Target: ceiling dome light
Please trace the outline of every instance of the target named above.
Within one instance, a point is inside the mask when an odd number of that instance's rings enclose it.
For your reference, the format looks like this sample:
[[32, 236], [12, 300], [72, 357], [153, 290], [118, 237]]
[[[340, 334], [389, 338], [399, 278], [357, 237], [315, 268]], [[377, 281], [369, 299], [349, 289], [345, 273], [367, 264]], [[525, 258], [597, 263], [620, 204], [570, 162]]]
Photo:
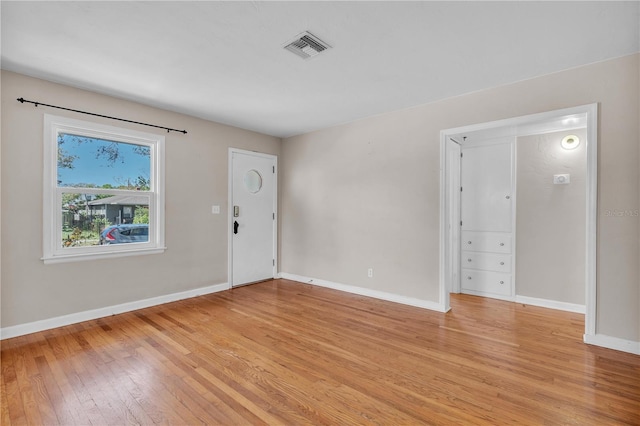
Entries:
[[567, 149], [565, 150], [570, 150], [574, 149], [578, 147], [580, 143], [580, 139], [575, 135], [567, 135], [562, 139], [561, 144], [562, 148]]

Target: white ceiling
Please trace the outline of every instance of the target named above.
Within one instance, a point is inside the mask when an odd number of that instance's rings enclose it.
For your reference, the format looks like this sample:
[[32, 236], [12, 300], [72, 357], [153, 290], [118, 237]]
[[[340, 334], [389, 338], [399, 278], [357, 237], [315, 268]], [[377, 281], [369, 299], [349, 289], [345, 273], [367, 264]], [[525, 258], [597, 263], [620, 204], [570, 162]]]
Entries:
[[[640, 2], [245, 2], [149, 2], [1, 2], [1, 66], [5, 69], [276, 136], [287, 137], [375, 115], [509, 83], [640, 51]], [[306, 61], [283, 49], [283, 44], [307, 29], [334, 48]], [[56, 104], [56, 99], [35, 99], [41, 102]]]

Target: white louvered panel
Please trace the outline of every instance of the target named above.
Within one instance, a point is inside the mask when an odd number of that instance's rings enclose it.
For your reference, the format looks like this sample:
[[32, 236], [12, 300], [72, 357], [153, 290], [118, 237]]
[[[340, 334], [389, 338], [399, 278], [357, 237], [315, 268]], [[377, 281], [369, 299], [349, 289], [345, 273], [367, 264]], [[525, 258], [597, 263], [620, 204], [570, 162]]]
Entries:
[[317, 55], [330, 48], [330, 46], [310, 33], [305, 32], [300, 34], [294, 39], [286, 43], [283, 47], [287, 50], [304, 59], [307, 59]]

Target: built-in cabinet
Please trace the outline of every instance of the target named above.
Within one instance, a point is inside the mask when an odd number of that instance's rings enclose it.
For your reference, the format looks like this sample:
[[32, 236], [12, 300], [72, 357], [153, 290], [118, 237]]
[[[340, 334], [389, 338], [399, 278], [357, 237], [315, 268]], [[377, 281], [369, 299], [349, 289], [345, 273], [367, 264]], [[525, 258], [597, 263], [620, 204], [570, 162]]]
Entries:
[[462, 146], [461, 173], [461, 292], [471, 294], [512, 300], [515, 294], [514, 287], [514, 246], [513, 230], [515, 202], [514, 197], [515, 189], [514, 160], [515, 138], [502, 138]]
[[512, 292], [512, 241], [510, 233], [477, 232], [466, 231], [462, 233], [463, 252], [461, 257], [462, 263], [462, 277], [463, 281], [461, 284], [463, 292], [482, 295], [489, 295], [511, 296]]

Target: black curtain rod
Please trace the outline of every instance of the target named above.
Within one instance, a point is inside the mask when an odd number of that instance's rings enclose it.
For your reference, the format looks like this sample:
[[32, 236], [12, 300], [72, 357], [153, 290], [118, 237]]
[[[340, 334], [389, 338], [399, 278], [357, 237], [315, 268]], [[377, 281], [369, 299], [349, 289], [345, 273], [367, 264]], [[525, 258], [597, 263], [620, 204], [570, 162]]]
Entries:
[[29, 103], [33, 104], [37, 107], [40, 105], [58, 109], [89, 115], [120, 121], [136, 124], [157, 128], [167, 130], [168, 133], [172, 131], [187, 134], [187, 130], [180, 130], [157, 125], [134, 121], [115, 117], [73, 109], [52, 105], [39, 102], [35, 101], [26, 100], [22, 98], [16, 99], [21, 103]]

